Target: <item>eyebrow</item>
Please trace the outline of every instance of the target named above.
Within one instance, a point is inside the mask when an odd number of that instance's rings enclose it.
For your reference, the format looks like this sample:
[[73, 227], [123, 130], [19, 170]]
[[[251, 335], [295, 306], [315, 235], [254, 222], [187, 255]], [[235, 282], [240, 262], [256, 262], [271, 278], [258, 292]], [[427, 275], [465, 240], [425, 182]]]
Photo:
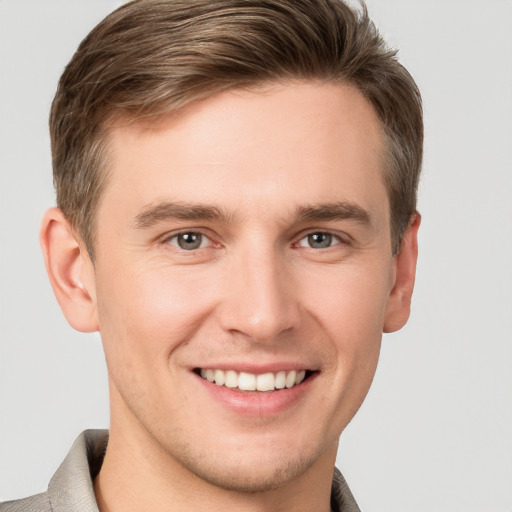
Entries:
[[[160, 222], [171, 220], [217, 221], [228, 222], [233, 217], [219, 207], [211, 205], [192, 204], [180, 202], [162, 202], [155, 204], [149, 204], [142, 208], [141, 212], [136, 215], [134, 223], [136, 228], [148, 228]], [[299, 207], [296, 211], [296, 222], [306, 222], [326, 220], [352, 220], [364, 224], [370, 224], [370, 214], [360, 206], [352, 202], [341, 201], [337, 202]]]
[[331, 203], [300, 207], [297, 211], [297, 220], [302, 221], [341, 220], [353, 220], [362, 224], [370, 224], [371, 220], [371, 217], [368, 211], [355, 203], [343, 201]]
[[178, 202], [162, 202], [162, 203], [146, 205], [136, 217], [134, 223], [137, 228], [148, 228], [160, 222], [177, 219], [184, 220], [210, 220], [226, 221], [228, 216], [219, 208], [215, 206], [190, 204]]

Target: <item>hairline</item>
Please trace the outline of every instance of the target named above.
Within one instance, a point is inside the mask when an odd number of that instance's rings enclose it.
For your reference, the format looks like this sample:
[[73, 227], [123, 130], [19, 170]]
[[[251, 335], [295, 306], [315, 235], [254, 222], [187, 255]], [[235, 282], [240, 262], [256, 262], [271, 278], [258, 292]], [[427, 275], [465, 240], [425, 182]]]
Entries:
[[225, 87], [219, 86], [206, 89], [201, 93], [181, 101], [179, 105], [163, 105], [143, 114], [135, 114], [126, 110], [114, 109], [106, 113], [105, 118], [98, 128], [95, 138], [100, 159], [98, 167], [95, 171], [99, 176], [98, 187], [94, 202], [91, 207], [87, 223], [83, 222], [72, 226], [83, 241], [92, 262], [95, 263], [95, 250], [97, 246], [97, 216], [104, 194], [105, 189], [110, 180], [112, 169], [111, 163], [112, 153], [110, 144], [112, 132], [119, 128], [136, 125], [144, 132], [156, 131], [169, 117], [182, 113], [189, 107], [207, 100], [227, 91], [241, 91], [263, 93], [269, 88], [278, 85], [290, 85], [298, 83], [308, 83], [329, 84], [349, 87], [359, 93], [371, 107], [379, 124], [379, 132], [381, 143], [379, 158], [382, 168], [382, 177], [388, 202], [391, 250], [394, 255], [399, 251], [403, 231], [398, 233], [393, 221], [393, 206], [391, 202], [391, 185], [390, 181], [394, 158], [393, 139], [386, 128], [377, 108], [355, 81], [345, 78], [285, 76], [272, 79], [265, 78], [246, 84], [231, 84]]

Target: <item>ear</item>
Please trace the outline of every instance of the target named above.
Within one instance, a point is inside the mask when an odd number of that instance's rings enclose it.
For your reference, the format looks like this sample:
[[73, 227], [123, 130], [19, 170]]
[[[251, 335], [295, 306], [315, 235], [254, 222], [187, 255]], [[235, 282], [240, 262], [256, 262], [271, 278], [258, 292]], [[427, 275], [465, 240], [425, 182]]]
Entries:
[[94, 273], [93, 265], [82, 241], [74, 231], [60, 209], [56, 208], [50, 208], [43, 217], [40, 232], [40, 241], [46, 268], [52, 287], [58, 302], [68, 322], [74, 329], [84, 332], [93, 332], [98, 330]]
[[413, 217], [403, 236], [401, 247], [399, 253], [395, 256], [394, 283], [387, 304], [383, 332], [393, 332], [402, 328], [406, 323], [410, 314], [411, 299], [414, 286], [418, 251], [417, 235], [421, 220], [420, 214], [416, 212]]

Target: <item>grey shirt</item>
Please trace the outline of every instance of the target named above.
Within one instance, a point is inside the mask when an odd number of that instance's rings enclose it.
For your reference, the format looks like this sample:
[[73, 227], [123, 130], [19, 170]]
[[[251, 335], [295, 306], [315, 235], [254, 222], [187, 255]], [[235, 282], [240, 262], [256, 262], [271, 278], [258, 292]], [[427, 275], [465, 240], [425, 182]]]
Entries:
[[[27, 498], [0, 503], [0, 512], [99, 512], [94, 493], [93, 481], [99, 471], [104, 457], [108, 439], [108, 430], [87, 430], [78, 437], [67, 456], [50, 481], [47, 491]], [[332, 512], [361, 512], [341, 473], [336, 469], [333, 477], [331, 497]]]

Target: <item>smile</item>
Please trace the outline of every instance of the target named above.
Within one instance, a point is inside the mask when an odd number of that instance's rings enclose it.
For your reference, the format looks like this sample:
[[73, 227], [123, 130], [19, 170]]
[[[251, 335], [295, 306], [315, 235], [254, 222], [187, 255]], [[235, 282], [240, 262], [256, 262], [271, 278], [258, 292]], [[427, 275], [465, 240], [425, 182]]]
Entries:
[[298, 370], [271, 372], [258, 375], [246, 372], [237, 372], [233, 370], [209, 369], [200, 369], [198, 373], [204, 379], [219, 386], [224, 386], [228, 388], [237, 389], [241, 391], [256, 391], [265, 392], [291, 388], [298, 385], [303, 382], [310, 372], [306, 372], [306, 370]]

